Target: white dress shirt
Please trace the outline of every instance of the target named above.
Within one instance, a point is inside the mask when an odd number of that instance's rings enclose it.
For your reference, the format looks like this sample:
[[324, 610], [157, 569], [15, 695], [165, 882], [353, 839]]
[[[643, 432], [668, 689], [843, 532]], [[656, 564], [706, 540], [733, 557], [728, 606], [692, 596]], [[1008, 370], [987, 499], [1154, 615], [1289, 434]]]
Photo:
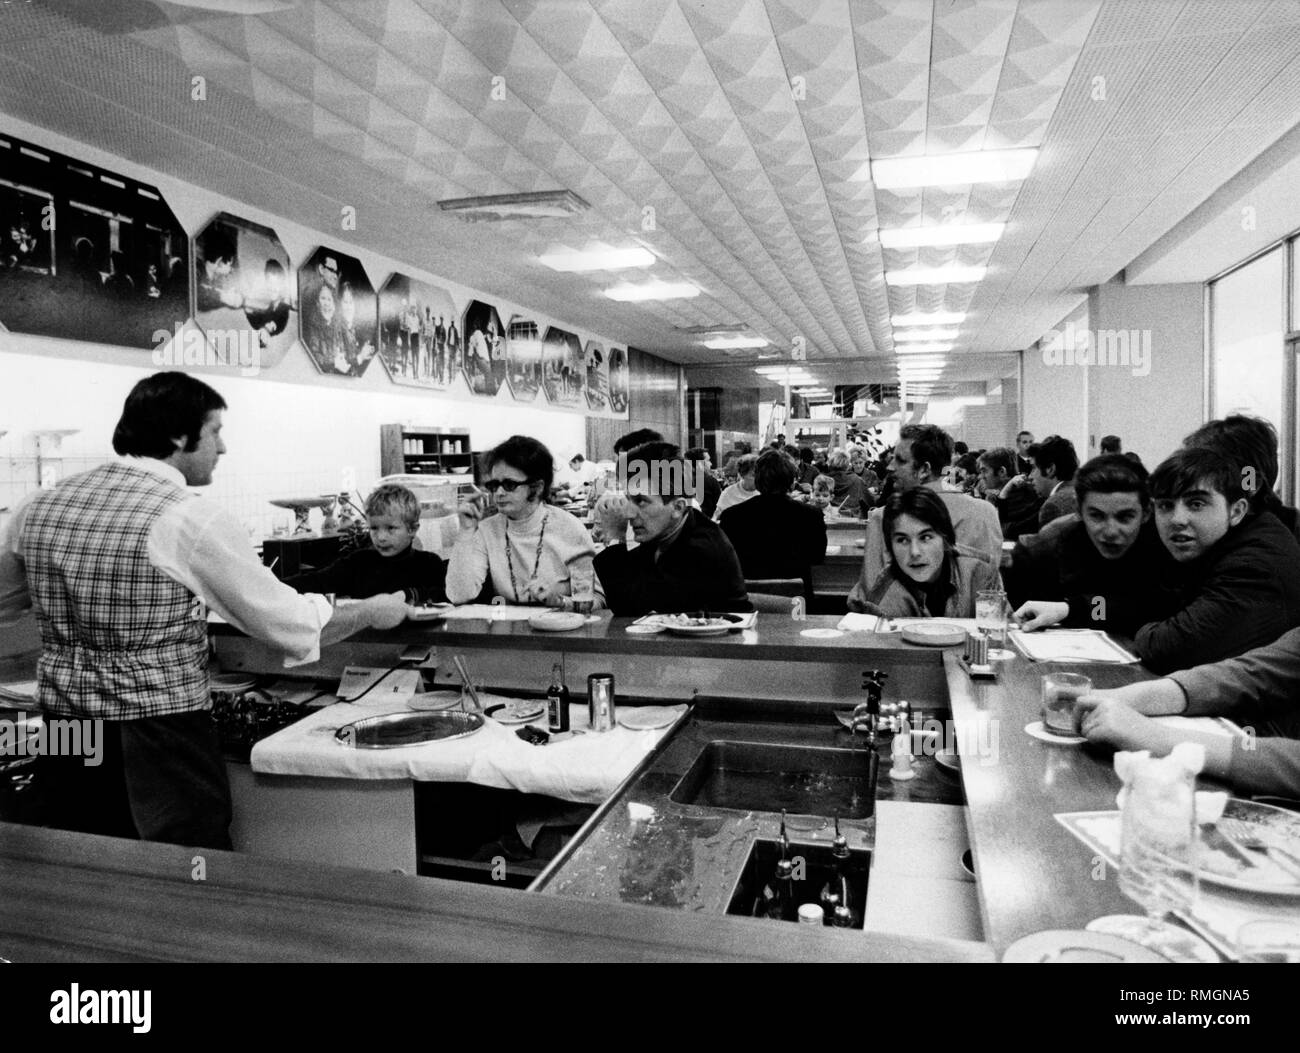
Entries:
[[[237, 629], [285, 654], [286, 668], [319, 660], [320, 634], [332, 615], [332, 606], [322, 595], [300, 594], [281, 582], [258, 560], [245, 530], [229, 512], [210, 499], [194, 496], [169, 507], [155, 522], [148, 537], [147, 554], [151, 563], [164, 574], [186, 588]], [[28, 507], [37, 495], [32, 494], [19, 504], [0, 535], [0, 625], [11, 624], [32, 610], [19, 540]], [[182, 473], [171, 465], [152, 458], [125, 457], [124, 462], [157, 475], [183, 488], [187, 485]]]

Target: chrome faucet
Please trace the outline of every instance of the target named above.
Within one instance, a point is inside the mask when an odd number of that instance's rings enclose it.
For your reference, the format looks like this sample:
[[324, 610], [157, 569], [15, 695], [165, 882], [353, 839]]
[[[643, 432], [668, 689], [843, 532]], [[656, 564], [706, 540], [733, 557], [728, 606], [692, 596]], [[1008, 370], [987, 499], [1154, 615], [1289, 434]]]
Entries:
[[888, 674], [879, 670], [868, 670], [863, 673], [863, 688], [868, 694], [867, 701], [854, 707], [849, 723], [849, 731], [855, 735], [860, 728], [866, 728], [869, 744], [874, 745], [879, 728], [881, 711], [881, 700], [883, 693], [883, 681], [888, 678]]

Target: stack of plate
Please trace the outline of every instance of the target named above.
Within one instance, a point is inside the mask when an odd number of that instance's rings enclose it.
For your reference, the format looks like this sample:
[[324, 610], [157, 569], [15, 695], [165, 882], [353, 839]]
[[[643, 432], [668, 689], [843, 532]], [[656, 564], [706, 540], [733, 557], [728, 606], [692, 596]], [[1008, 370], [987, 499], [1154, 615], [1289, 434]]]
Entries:
[[0, 684], [0, 703], [11, 703], [23, 706], [31, 706], [35, 704], [37, 686], [36, 681], [28, 681]]

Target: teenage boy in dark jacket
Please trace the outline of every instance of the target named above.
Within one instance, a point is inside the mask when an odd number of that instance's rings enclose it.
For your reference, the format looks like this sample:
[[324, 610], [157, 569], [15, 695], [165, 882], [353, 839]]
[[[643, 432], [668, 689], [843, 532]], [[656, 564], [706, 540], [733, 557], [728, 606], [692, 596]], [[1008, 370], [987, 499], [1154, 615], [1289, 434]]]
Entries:
[[1274, 641], [1300, 623], [1300, 544], [1271, 512], [1252, 512], [1243, 485], [1241, 466], [1213, 450], [1184, 447], [1167, 459], [1153, 471], [1149, 482], [1159, 536], [1178, 566], [1175, 582], [1181, 593], [1181, 608], [1167, 618], [1141, 626], [1136, 637], [1137, 652], [1150, 670], [1165, 673], [1236, 656]]

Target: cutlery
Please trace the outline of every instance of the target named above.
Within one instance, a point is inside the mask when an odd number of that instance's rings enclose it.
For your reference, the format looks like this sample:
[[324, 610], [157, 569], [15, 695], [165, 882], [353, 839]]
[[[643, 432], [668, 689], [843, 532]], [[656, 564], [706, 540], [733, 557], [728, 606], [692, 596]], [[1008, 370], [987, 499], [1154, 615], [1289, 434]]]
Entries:
[[1221, 819], [1219, 824], [1226, 838], [1234, 843], [1252, 851], [1261, 852], [1281, 869], [1300, 880], [1300, 859], [1285, 850], [1280, 848], [1261, 837], [1258, 829], [1239, 819]]

